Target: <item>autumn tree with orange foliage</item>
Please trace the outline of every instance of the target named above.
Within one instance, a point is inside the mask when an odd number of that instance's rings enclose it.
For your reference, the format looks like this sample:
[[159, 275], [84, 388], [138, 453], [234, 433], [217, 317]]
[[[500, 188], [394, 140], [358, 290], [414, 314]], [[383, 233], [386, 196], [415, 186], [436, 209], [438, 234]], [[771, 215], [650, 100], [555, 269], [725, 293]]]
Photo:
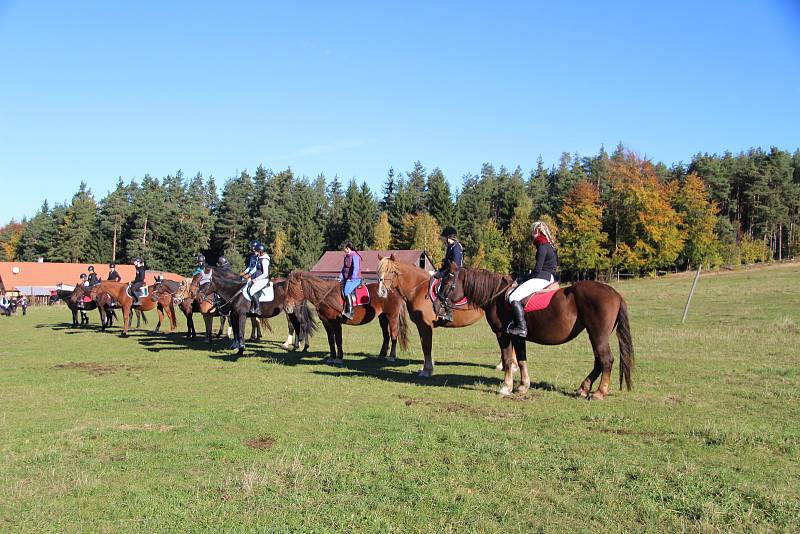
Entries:
[[609, 209], [613, 226], [612, 241], [614, 248], [611, 259], [615, 267], [634, 272], [651, 271], [672, 266], [683, 249], [684, 237], [679, 229], [681, 218], [670, 203], [670, 189], [668, 185], [660, 181], [652, 164], [627, 151], [618, 158], [612, 158], [609, 167], [609, 178], [611, 185]]
[[597, 188], [591, 183], [581, 180], [567, 194], [561, 211], [558, 216], [560, 231], [558, 246], [559, 258], [562, 269], [576, 274], [580, 278], [584, 278], [591, 272], [596, 279], [597, 272], [608, 268], [610, 264], [605, 246], [608, 236], [602, 229], [602, 221], [603, 209]]
[[710, 200], [706, 185], [696, 173], [691, 173], [685, 177], [682, 184], [675, 183], [672, 187], [672, 203], [682, 220], [679, 228], [685, 239], [684, 246], [678, 259], [688, 270], [701, 264], [707, 267], [718, 265], [721, 261], [721, 250], [715, 231], [718, 209], [716, 203]]

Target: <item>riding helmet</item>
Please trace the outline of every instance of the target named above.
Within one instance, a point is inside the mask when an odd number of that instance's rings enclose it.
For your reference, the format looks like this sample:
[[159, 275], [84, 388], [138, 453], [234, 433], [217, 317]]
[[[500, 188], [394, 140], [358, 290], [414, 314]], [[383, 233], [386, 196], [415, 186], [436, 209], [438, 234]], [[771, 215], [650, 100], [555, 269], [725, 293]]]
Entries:
[[94, 268], [93, 266], [89, 266], [88, 269], [89, 272], [94, 272]]
[[264, 245], [260, 243], [259, 242], [255, 248], [255, 251], [260, 252], [266, 252], [266, 249]]
[[230, 264], [225, 256], [220, 256], [218, 259], [217, 263], [217, 267], [223, 268], [224, 267]]
[[204, 254], [200, 253], [197, 257], [197, 263], [198, 265], [202, 265], [205, 264], [206, 260]]
[[455, 228], [451, 226], [446, 226], [442, 231], [441, 236], [447, 238], [455, 238], [457, 233]]
[[115, 269], [115, 263], [110, 263], [109, 266], [110, 269]]
[[83, 272], [80, 276], [80, 279], [86, 279], [87, 277], [88, 276], [84, 273]]
[[256, 249], [260, 244], [261, 243], [257, 240], [254, 240], [250, 242], [250, 249], [254, 251], [256, 250]]

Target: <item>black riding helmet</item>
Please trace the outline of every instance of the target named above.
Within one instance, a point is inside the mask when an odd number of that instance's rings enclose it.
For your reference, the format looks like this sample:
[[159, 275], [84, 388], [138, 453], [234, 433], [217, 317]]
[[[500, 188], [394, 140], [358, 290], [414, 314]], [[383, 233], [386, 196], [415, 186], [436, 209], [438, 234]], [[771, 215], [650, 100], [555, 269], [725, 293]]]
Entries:
[[110, 269], [115, 269], [115, 263], [110, 263], [109, 266]]
[[445, 238], [456, 238], [457, 233], [455, 228], [451, 226], [446, 226], [442, 231], [441, 236]]
[[266, 249], [264, 245], [260, 243], [258, 243], [255, 248], [254, 250], [258, 252], [266, 252]]
[[218, 259], [217, 263], [217, 267], [221, 268], [226, 266], [229, 265], [229, 262], [225, 256], [220, 256]]
[[87, 270], [90, 272], [94, 272], [94, 266], [89, 266]]
[[206, 260], [204, 254], [200, 253], [197, 257], [197, 264], [202, 266], [203, 265], [205, 264]]
[[249, 246], [252, 251], [255, 251], [260, 244], [261, 246], [261, 244], [258, 240], [254, 240], [252, 241], [251, 241]]

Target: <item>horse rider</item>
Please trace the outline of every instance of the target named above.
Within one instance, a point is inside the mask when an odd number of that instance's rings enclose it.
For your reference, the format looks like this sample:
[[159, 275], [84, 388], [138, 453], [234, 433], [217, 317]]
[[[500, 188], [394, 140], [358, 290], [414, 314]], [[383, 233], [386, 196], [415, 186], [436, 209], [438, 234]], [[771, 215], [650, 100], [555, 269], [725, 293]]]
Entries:
[[131, 283], [131, 291], [133, 294], [133, 305], [138, 305], [139, 301], [139, 293], [142, 287], [145, 283], [146, 267], [144, 261], [139, 257], [137, 257], [132, 261], [136, 269], [136, 274], [134, 279]]
[[337, 278], [342, 285], [342, 294], [344, 301], [344, 305], [342, 315], [347, 319], [352, 319], [354, 312], [354, 308], [352, 298], [355, 291], [361, 284], [361, 258], [351, 241], [347, 241], [344, 246], [344, 251], [343, 266]]
[[247, 289], [251, 298], [251, 308], [250, 313], [257, 314], [259, 310], [259, 294], [270, 282], [269, 274], [270, 258], [263, 244], [257, 243], [254, 250], [255, 258], [255, 266], [254, 271], [248, 268], [245, 272], [250, 281], [250, 287]]
[[88, 269], [89, 274], [87, 280], [89, 288], [93, 287], [99, 284], [100, 280], [95, 271], [94, 266], [89, 266]]
[[193, 272], [192, 277], [193, 277], [199, 274], [200, 275], [199, 286], [200, 289], [203, 289], [205, 285], [209, 284], [211, 281], [211, 276], [212, 276], [210, 268], [207, 268], [205, 254], [199, 253], [197, 257], [196, 267]]
[[509, 334], [521, 337], [527, 337], [527, 327], [524, 309], [521, 301], [526, 297], [545, 288], [556, 281], [556, 274], [558, 263], [557, 253], [551, 231], [546, 223], [542, 221], [535, 221], [531, 228], [531, 235], [537, 250], [536, 255], [536, 264], [533, 270], [519, 280], [519, 285], [508, 295], [508, 302], [511, 306], [513, 314], [513, 322], [506, 328]]
[[441, 281], [437, 289], [437, 298], [441, 300], [442, 304], [442, 311], [439, 318], [445, 321], [452, 321], [452, 309], [448, 298], [444, 296], [446, 287], [450, 285], [453, 276], [450, 272], [450, 262], [455, 263], [458, 272], [463, 266], [463, 248], [461, 244], [458, 240], [456, 230], [451, 226], [446, 226], [442, 232], [441, 237], [445, 239], [447, 243], [446, 253], [441, 267], [433, 276]]
[[246, 257], [245, 264], [245, 269], [239, 275], [246, 278], [252, 276], [252, 273], [254, 273], [257, 267], [257, 258], [256, 249], [260, 244], [259, 240], [254, 240], [249, 243], [250, 254]]
[[116, 268], [115, 263], [113, 263], [113, 262], [109, 264], [109, 273], [107, 277], [108, 282], [109, 281], [118, 282], [118, 283], [122, 281], [120, 274], [116, 271], [115, 266]]
[[[79, 285], [81, 285], [87, 288], [90, 287], [88, 279], [86, 273], [81, 273], [79, 279], [80, 277]], [[84, 308], [84, 298], [82, 298], [77, 302], [76, 306], [77, 308], [82, 309]]]
[[221, 271], [231, 272], [232, 268], [229, 262], [225, 256], [224, 255], [219, 257], [216, 265], [218, 269], [223, 270]]

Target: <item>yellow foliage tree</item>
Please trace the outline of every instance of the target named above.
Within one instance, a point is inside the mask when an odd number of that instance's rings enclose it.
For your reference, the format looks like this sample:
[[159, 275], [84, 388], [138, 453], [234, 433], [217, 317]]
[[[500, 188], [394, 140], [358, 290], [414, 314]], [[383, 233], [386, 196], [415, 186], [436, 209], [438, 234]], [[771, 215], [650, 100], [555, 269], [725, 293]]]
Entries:
[[440, 264], [444, 257], [444, 248], [440, 237], [441, 229], [435, 218], [426, 212], [414, 214], [407, 214], [403, 219], [403, 229], [404, 241], [408, 243], [411, 249], [420, 249], [425, 251], [431, 259], [435, 265]]
[[271, 264], [273, 272], [285, 274], [286, 267], [287, 247], [288, 238], [284, 229], [281, 228], [276, 231], [275, 237], [270, 247]]
[[391, 227], [389, 220], [388, 213], [384, 211], [380, 214], [378, 222], [375, 227], [373, 244], [374, 250], [387, 250], [391, 248]]
[[566, 270], [583, 275], [587, 272], [595, 272], [608, 268], [610, 263], [607, 252], [604, 246], [608, 236], [602, 230], [602, 216], [603, 212], [598, 191], [594, 185], [586, 181], [582, 181], [575, 185], [568, 193], [559, 216], [560, 234], [558, 241], [561, 266]]

